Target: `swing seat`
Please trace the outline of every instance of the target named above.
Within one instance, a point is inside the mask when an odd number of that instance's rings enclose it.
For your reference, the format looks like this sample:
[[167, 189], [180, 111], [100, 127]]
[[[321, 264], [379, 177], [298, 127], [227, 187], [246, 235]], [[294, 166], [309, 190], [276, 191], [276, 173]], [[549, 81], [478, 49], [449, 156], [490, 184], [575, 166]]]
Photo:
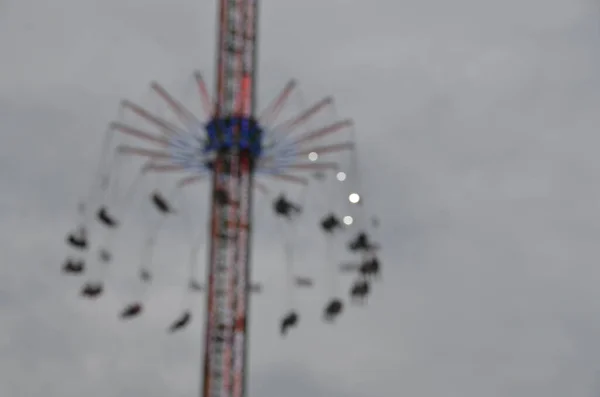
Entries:
[[97, 215], [97, 219], [103, 224], [107, 227], [112, 228], [114, 228], [118, 226], [118, 224], [117, 220], [112, 217], [109, 213], [107, 208], [106, 207], [102, 207], [98, 210]]
[[173, 333], [184, 328], [190, 323], [191, 317], [191, 312], [189, 311], [184, 311], [171, 325], [169, 328], [169, 333]]
[[134, 302], [126, 306], [120, 314], [121, 319], [129, 319], [135, 317], [136, 317], [141, 314], [143, 308], [142, 304], [138, 302]]

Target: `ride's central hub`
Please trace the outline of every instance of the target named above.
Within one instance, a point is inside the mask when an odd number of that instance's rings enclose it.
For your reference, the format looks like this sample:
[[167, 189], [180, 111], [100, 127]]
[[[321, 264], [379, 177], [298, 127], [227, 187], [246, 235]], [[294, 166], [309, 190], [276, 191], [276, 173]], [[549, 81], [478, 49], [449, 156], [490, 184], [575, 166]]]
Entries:
[[236, 147], [240, 151], [249, 151], [253, 158], [259, 158], [262, 152], [262, 145], [263, 129], [254, 117], [232, 116], [217, 118], [212, 119], [204, 126], [207, 133], [207, 139], [204, 148], [204, 153], [217, 152], [227, 152]]

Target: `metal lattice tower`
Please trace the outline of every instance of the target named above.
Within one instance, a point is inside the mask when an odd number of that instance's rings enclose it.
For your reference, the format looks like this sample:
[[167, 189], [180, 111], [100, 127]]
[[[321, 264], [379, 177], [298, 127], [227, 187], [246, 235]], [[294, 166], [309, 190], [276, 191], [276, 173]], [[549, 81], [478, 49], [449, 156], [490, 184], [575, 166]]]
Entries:
[[[208, 273], [207, 313], [205, 339], [203, 397], [242, 397], [245, 393], [245, 369], [247, 361], [247, 317], [250, 273], [249, 260], [253, 171], [253, 153], [249, 150], [242, 150], [241, 145], [227, 144], [227, 150], [218, 151], [214, 163], [213, 186], [213, 199], [211, 211], [211, 243]], [[256, 71], [256, 32], [258, 0], [220, 0], [217, 51], [217, 70], [214, 121], [216, 139], [230, 138], [235, 142], [240, 142], [242, 136], [254, 122]]]

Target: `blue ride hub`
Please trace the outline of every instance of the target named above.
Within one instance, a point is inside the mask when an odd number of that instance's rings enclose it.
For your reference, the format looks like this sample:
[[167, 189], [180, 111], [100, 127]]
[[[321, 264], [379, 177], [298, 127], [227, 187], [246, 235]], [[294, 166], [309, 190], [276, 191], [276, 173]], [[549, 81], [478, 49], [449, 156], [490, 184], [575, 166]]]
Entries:
[[207, 140], [204, 146], [203, 150], [206, 155], [211, 152], [224, 153], [228, 153], [231, 149], [236, 148], [241, 152], [249, 152], [254, 163], [262, 154], [262, 139], [265, 132], [254, 117], [234, 116], [226, 116], [228, 117], [215, 118], [211, 120], [204, 126], [207, 133]]

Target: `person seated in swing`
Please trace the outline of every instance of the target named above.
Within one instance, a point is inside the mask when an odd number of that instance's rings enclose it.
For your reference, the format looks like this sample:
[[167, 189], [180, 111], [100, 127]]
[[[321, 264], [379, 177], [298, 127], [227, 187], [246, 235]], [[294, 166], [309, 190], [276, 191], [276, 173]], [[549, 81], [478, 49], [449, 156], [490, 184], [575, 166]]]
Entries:
[[341, 229], [343, 228], [342, 223], [338, 217], [333, 213], [332, 213], [328, 215], [321, 221], [321, 227], [325, 232], [330, 234], [335, 232], [336, 230]]
[[379, 260], [377, 257], [373, 256], [373, 257], [363, 262], [364, 263], [360, 266], [359, 271], [363, 276], [368, 277], [370, 276], [377, 277], [380, 275], [380, 265]]
[[110, 228], [114, 228], [118, 226], [118, 224], [117, 220], [110, 215], [107, 208], [103, 206], [98, 210], [97, 215], [97, 219], [106, 226]]
[[192, 316], [190, 311], [185, 311], [179, 318], [175, 320], [169, 328], [169, 333], [173, 333], [186, 327], [190, 322]]
[[369, 252], [374, 250], [378, 248], [377, 245], [371, 242], [369, 236], [364, 232], [360, 232], [355, 239], [350, 242], [348, 247], [350, 251], [355, 251], [353, 252], [360, 251]]
[[276, 214], [280, 216], [285, 217], [291, 220], [293, 216], [301, 213], [302, 209], [299, 205], [295, 204], [290, 201], [286, 199], [285, 195], [282, 193], [274, 202], [274, 209]]
[[135, 317], [141, 314], [143, 308], [142, 304], [138, 302], [134, 302], [125, 307], [123, 311], [120, 314], [121, 319], [127, 319]]
[[329, 302], [325, 308], [324, 313], [324, 317], [325, 321], [331, 322], [332, 321], [339, 315], [340, 315], [343, 309], [343, 303], [340, 299], [334, 298]]
[[96, 282], [87, 282], [83, 287], [81, 291], [82, 296], [87, 298], [94, 299], [98, 297], [102, 294], [103, 290], [103, 286], [102, 283]]
[[172, 207], [169, 202], [165, 199], [159, 191], [155, 190], [151, 195], [151, 199], [154, 205], [158, 211], [164, 214], [168, 214], [174, 212]]
[[369, 284], [366, 280], [362, 279], [356, 281], [351, 288], [350, 295], [353, 301], [363, 303], [370, 291], [370, 287]]
[[292, 328], [298, 325], [299, 318], [298, 314], [294, 311], [291, 311], [283, 317], [281, 321], [280, 330], [280, 332], [282, 336], [286, 336], [289, 328]]
[[63, 266], [63, 272], [69, 274], [80, 274], [84, 272], [85, 266], [84, 261], [82, 260], [77, 260], [70, 258], [68, 258], [65, 262]]
[[77, 248], [83, 250], [87, 249], [88, 244], [87, 237], [86, 229], [84, 227], [80, 227], [76, 232], [70, 233], [67, 237], [67, 243], [73, 247], [73, 248]]

